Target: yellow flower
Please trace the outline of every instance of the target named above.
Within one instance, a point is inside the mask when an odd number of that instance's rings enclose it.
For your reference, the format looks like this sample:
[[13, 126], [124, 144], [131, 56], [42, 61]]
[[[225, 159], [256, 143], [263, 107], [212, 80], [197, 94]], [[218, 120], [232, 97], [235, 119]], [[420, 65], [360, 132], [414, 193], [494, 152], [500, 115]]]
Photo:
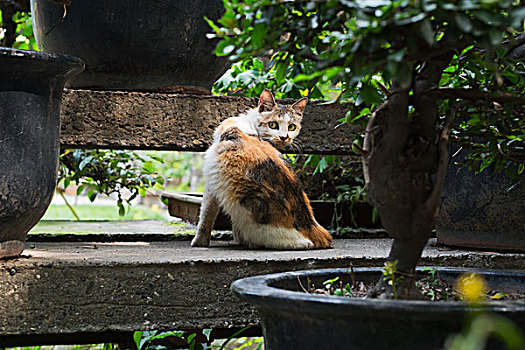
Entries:
[[483, 300], [487, 289], [485, 281], [482, 276], [475, 273], [467, 273], [460, 276], [457, 282], [457, 287], [458, 291], [462, 294], [465, 300], [469, 302], [479, 302]]

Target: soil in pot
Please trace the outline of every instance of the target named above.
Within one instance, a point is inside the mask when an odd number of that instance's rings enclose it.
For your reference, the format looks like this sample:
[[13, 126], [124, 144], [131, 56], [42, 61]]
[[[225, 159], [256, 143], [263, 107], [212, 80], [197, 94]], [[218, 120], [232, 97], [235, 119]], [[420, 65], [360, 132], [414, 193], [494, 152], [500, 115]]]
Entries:
[[[454, 285], [442, 278], [437, 268], [423, 267], [420, 272], [419, 277], [415, 282], [416, 286], [424, 299], [435, 301], [465, 301], [464, 295], [458, 288], [457, 280]], [[376, 283], [367, 283], [357, 280], [351, 268], [350, 273], [351, 281], [344, 283], [340, 275], [323, 282], [321, 286], [316, 286], [310, 281], [306, 287], [298, 280], [299, 285], [304, 292], [325, 295], [329, 295], [354, 298], [367, 298]], [[489, 289], [482, 289], [480, 295], [480, 302], [501, 301], [523, 301], [525, 304], [525, 290], [518, 290], [512, 289], [508, 292], [504, 290]], [[479, 278], [476, 273], [462, 275], [463, 285], [467, 285], [471, 284], [473, 288], [478, 288], [483, 287], [484, 283], [483, 279]], [[404, 277], [393, 274], [389, 274], [383, 271], [385, 280], [398, 283]], [[393, 294], [392, 297], [396, 298]]]

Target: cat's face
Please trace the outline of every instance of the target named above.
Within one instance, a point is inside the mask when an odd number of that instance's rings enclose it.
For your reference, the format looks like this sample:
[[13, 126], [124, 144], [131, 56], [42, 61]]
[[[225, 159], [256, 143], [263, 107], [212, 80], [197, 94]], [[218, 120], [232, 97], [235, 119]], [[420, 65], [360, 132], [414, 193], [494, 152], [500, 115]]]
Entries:
[[270, 142], [273, 146], [279, 149], [291, 144], [297, 136], [301, 128], [301, 123], [305, 106], [307, 102], [307, 98], [300, 99], [292, 105], [285, 106], [277, 104], [269, 90], [264, 90], [260, 97], [258, 109], [259, 110], [258, 127], [258, 132], [259, 136], [262, 140]]

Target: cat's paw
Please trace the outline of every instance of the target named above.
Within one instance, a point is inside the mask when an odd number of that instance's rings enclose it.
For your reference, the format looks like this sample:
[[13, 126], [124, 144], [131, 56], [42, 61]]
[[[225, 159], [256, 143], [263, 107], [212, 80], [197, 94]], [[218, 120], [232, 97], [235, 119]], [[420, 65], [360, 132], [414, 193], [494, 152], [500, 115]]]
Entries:
[[303, 239], [296, 241], [291, 248], [292, 249], [310, 249], [315, 248], [314, 243], [307, 239]]
[[305, 238], [301, 237], [299, 238], [295, 237], [291, 239], [280, 240], [273, 242], [269, 248], [279, 249], [286, 250], [300, 250], [313, 249], [314, 245], [311, 241]]
[[196, 235], [191, 242], [191, 246], [194, 247], [209, 247], [210, 243], [210, 239], [202, 236], [200, 235]]

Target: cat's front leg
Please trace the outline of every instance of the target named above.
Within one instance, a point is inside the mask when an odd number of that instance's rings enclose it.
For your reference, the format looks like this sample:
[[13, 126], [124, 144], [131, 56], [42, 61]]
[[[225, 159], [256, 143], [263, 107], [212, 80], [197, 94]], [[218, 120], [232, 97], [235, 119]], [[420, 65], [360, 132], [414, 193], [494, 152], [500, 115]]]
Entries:
[[212, 195], [209, 191], [205, 191], [201, 205], [199, 221], [196, 234], [194, 238], [191, 243], [192, 246], [197, 247], [208, 247], [210, 243], [211, 233], [213, 227], [220, 208], [219, 202], [216, 197]]

